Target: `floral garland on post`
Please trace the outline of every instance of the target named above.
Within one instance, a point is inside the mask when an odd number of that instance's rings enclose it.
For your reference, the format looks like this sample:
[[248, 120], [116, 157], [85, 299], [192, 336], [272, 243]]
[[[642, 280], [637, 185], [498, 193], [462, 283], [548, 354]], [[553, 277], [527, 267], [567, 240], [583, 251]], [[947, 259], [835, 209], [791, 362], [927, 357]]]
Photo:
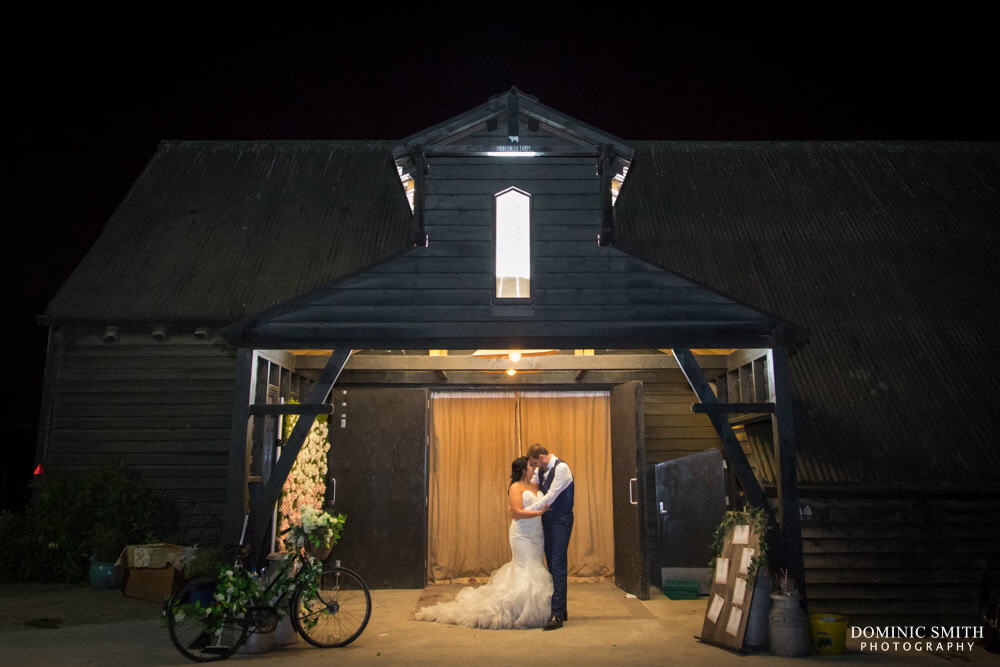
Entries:
[[[283, 488], [279, 507], [280, 519], [280, 531], [286, 531], [304, 508], [321, 509], [324, 503], [326, 490], [328, 464], [327, 457], [330, 446], [327, 415], [318, 415], [294, 463]], [[285, 433], [290, 433], [298, 420], [299, 415], [286, 415]], [[290, 403], [299, 403], [293, 399]]]
[[755, 555], [752, 559], [748, 574], [751, 578], [762, 564], [766, 566], [768, 561], [767, 544], [768, 519], [763, 509], [756, 507], [748, 507], [744, 510], [732, 510], [725, 513], [722, 520], [715, 530], [711, 547], [712, 556], [708, 564], [710, 568], [714, 569], [717, 558], [721, 557], [727, 529], [733, 526], [749, 524], [759, 537], [759, 555]]

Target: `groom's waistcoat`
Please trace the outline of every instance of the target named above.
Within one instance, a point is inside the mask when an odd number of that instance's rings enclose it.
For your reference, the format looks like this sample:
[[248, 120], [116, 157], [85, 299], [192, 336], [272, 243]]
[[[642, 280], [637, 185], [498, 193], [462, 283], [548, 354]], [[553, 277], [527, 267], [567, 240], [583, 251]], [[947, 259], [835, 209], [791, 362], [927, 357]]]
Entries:
[[[547, 514], [565, 514], [573, 511], [574, 499], [574, 482], [571, 482], [560, 494], [555, 501], [551, 504]], [[540, 479], [539, 488], [542, 493], [547, 493], [553, 482], [556, 468], [560, 465], [566, 463], [560, 458], [547, 473], [543, 476], [539, 473]]]

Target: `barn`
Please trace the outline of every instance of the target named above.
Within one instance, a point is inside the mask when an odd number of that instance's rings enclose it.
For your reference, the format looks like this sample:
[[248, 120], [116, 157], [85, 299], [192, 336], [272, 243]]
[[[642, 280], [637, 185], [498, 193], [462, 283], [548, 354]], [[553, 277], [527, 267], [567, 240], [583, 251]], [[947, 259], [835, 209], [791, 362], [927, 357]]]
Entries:
[[[1000, 456], [995, 447], [998, 361], [989, 351], [1000, 313], [996, 295], [1000, 146], [991, 143], [821, 142], [668, 142], [623, 140], [557, 111], [515, 88], [434, 126], [397, 141], [163, 141], [84, 259], [40, 318], [50, 331], [37, 457], [49, 471], [72, 472], [121, 458], [174, 499], [189, 530], [232, 541], [249, 510], [253, 544], [265, 549], [274, 502], [314, 415], [329, 414], [331, 447], [327, 499], [351, 518], [339, 555], [376, 587], [412, 587], [487, 573], [505, 559], [503, 494], [509, 461], [537, 441], [571, 463], [579, 483], [570, 575], [607, 578], [643, 599], [658, 585], [663, 567], [702, 565], [702, 537], [726, 506], [759, 505], [774, 516], [773, 557], [789, 568], [816, 607], [860, 615], [923, 613], [964, 616], [975, 610], [979, 579], [1000, 553]], [[302, 414], [294, 431], [284, 433], [280, 415]]]

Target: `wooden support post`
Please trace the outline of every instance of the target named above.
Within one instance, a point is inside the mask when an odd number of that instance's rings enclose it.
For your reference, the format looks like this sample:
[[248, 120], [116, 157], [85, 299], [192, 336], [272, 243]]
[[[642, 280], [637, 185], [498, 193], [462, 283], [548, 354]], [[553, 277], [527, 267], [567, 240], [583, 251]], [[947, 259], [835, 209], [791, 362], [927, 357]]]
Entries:
[[[719, 436], [723, 446], [723, 453], [733, 470], [749, 501], [753, 506], [763, 508], [769, 517], [771, 525], [775, 523], [773, 511], [768, 503], [765, 495], [748, 462], [741, 446], [732, 430], [725, 415], [717, 411], [709, 411], [707, 414]], [[693, 391], [702, 403], [718, 403], [717, 399], [693, 355], [689, 349], [680, 349], [674, 348], [672, 352]]]
[[601, 229], [598, 239], [598, 244], [603, 247], [612, 246], [615, 242], [614, 211], [611, 196], [611, 185], [613, 174], [612, 146], [604, 146], [598, 165], [598, 183], [601, 208]]
[[54, 409], [54, 400], [59, 366], [65, 343], [65, 338], [61, 328], [52, 324], [49, 329], [42, 395], [39, 416], [39, 425], [36, 444], [35, 466], [46, 464], [49, 438]]
[[253, 350], [247, 347], [240, 347], [237, 352], [235, 384], [232, 408], [231, 437], [227, 475], [225, 517], [223, 539], [224, 544], [238, 544], [245, 514], [244, 496], [246, 485], [246, 461], [249, 436], [252, 432], [250, 414]]
[[699, 413], [709, 414], [720, 413], [741, 413], [745, 414], [768, 413], [773, 413], [775, 409], [774, 403], [695, 403], [691, 407], [692, 413], [698, 414]]
[[256, 416], [302, 415], [305, 414], [315, 415], [320, 414], [333, 414], [333, 405], [328, 403], [318, 404], [309, 404], [288, 403], [284, 404], [253, 404], [250, 409], [250, 414]]
[[805, 602], [806, 592], [799, 509], [799, 496], [796, 471], [792, 396], [787, 348], [783, 345], [774, 344], [770, 352], [772, 370], [775, 411], [772, 417], [772, 435], [779, 505], [779, 515], [782, 529], [785, 564]]
[[413, 228], [411, 242], [414, 247], [426, 247], [427, 240], [425, 221], [426, 176], [428, 172], [428, 165], [423, 146], [415, 146], [412, 150], [412, 160], [414, 164], [414, 193]]
[[[281, 490], [304, 442], [315, 421], [315, 414], [303, 414], [298, 420], [283, 447], [281, 456], [273, 467], [270, 477], [257, 497], [255, 505], [251, 508], [248, 543], [253, 548], [254, 562], [260, 562], [265, 541], [269, 536], [267, 525], [273, 514], [274, 507], [280, 497]], [[330, 392], [351, 354], [351, 349], [334, 351], [316, 382], [311, 387], [305, 404], [317, 404], [326, 402]]]

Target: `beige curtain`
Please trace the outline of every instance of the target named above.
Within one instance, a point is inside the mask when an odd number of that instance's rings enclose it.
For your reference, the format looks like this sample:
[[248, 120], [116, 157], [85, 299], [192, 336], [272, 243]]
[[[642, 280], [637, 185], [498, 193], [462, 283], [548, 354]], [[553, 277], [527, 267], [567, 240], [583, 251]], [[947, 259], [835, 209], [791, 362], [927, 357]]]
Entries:
[[428, 528], [428, 579], [437, 582], [486, 576], [511, 558], [507, 537], [509, 518], [507, 499], [510, 463], [534, 442], [541, 442], [553, 453], [569, 462], [575, 477], [575, 521], [568, 554], [570, 577], [606, 576], [613, 573], [613, 543], [611, 499], [609, 402], [607, 393], [555, 392], [440, 392], [432, 395], [432, 440], [430, 450]]
[[525, 451], [536, 441], [570, 465], [574, 478], [574, 523], [568, 550], [568, 575], [578, 577], [608, 576], [614, 572], [614, 553], [612, 507], [609, 397], [606, 392], [571, 393], [567, 392], [524, 392], [520, 399], [520, 414], [521, 440]]
[[514, 393], [455, 393], [433, 393], [432, 408], [433, 426], [429, 460], [428, 557], [428, 576], [433, 581], [486, 576], [511, 558], [507, 530], [510, 521], [507, 498], [511, 461], [519, 456], [515, 424], [516, 398]]

